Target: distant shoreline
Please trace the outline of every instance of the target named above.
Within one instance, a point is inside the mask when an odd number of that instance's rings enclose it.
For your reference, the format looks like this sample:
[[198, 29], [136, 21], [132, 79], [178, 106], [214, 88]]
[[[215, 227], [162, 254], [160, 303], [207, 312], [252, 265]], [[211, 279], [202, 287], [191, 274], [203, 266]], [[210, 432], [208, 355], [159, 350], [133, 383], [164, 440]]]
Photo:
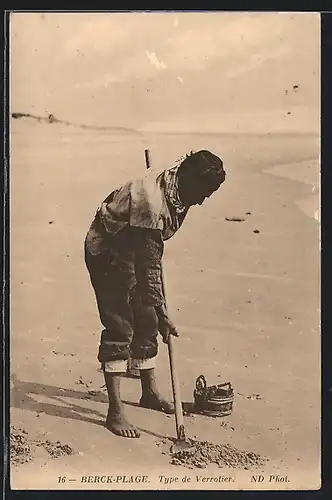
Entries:
[[307, 137], [315, 137], [319, 138], [320, 134], [316, 132], [286, 131], [273, 131], [259, 132], [245, 131], [247, 132], [220, 130], [215, 132], [202, 130], [161, 130], [135, 129], [123, 126], [101, 125], [90, 125], [77, 123], [59, 119], [53, 115], [43, 116], [33, 115], [29, 113], [22, 113], [14, 112], [10, 114], [12, 118], [17, 120], [27, 118], [31, 120], [34, 120], [39, 123], [64, 125], [86, 130], [107, 131], [124, 134], [130, 134], [142, 137], [145, 135], [152, 135], [157, 136], [161, 135], [165, 136], [182, 135], [203, 135], [233, 137], [235, 136], [240, 137], [248, 136], [259, 137], [267, 136], [274, 137], [280, 137], [284, 136], [291, 137], [296, 137], [300, 136]]
[[283, 136], [294, 137], [300, 136], [309, 137], [315, 137], [319, 138], [320, 134], [316, 132], [286, 131], [273, 131], [259, 132], [247, 131], [243, 132], [239, 131], [223, 131], [185, 130], [158, 130], [138, 129], [122, 126], [100, 126], [96, 125], [80, 124], [56, 118], [54, 115], [50, 114], [48, 116], [44, 117], [27, 113], [12, 112], [10, 116], [14, 119], [32, 119], [39, 123], [50, 124], [60, 124], [86, 130], [105, 131], [111, 131], [116, 133], [131, 134], [142, 137], [145, 135], [152, 135], [157, 136], [161, 135], [165, 136], [184, 135], [191, 135], [196, 136], [200, 135], [217, 136], [224, 136], [228, 137], [237, 136], [254, 136], [258, 137], [262, 136], [279, 137]]
[[141, 133], [137, 130], [126, 127], [106, 126], [101, 126], [82, 124], [77, 123], [64, 120], [58, 119], [52, 114], [50, 114], [46, 117], [35, 115], [29, 114], [31, 113], [11, 112], [11, 118], [16, 119], [26, 118], [34, 120], [39, 123], [54, 124], [60, 124], [74, 127], [82, 129], [87, 129], [103, 131], [102, 130], [108, 131], [107, 130], [116, 132], [125, 133], [129, 133], [137, 135], [141, 135]]

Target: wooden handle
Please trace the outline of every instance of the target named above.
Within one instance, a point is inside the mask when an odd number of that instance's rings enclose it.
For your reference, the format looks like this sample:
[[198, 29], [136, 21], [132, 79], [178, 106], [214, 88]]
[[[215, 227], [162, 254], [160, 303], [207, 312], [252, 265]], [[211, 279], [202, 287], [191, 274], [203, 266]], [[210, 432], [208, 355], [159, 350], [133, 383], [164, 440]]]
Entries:
[[174, 347], [174, 336], [170, 334], [168, 342], [168, 350], [170, 365], [171, 379], [172, 383], [173, 397], [175, 408], [176, 429], [177, 433], [177, 436], [180, 440], [181, 432], [181, 426], [183, 429], [183, 415], [182, 404], [180, 394], [180, 387], [178, 378], [177, 373], [175, 356]]
[[[170, 364], [170, 368], [172, 387], [175, 410], [176, 430], [178, 439], [184, 439], [184, 430], [183, 415], [182, 404], [180, 394], [180, 387], [177, 373], [174, 348], [174, 336], [170, 334], [168, 342], [168, 352]], [[147, 169], [151, 168], [151, 164], [150, 151], [147, 149], [145, 149], [145, 160]], [[162, 287], [164, 298], [166, 309], [167, 307], [166, 297], [165, 290], [165, 284], [164, 279], [163, 270], [161, 267], [161, 277]]]
[[151, 152], [147, 149], [146, 148], [144, 152], [145, 154], [145, 160], [147, 169], [151, 168], [150, 153]]

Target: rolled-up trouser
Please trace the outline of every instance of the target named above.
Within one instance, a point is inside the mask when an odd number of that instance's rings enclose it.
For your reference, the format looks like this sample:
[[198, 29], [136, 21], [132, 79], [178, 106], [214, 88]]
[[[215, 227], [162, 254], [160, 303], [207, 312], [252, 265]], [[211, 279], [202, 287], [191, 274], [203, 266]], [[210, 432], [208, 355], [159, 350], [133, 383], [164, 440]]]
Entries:
[[135, 285], [135, 277], [134, 266], [130, 261], [114, 266], [110, 252], [105, 252], [94, 256], [85, 251], [85, 260], [95, 294], [101, 322], [104, 327], [101, 336], [98, 355], [98, 359], [106, 371], [117, 372], [126, 372], [127, 359], [131, 358], [133, 367], [140, 369], [153, 368], [158, 349], [158, 319], [154, 307], [144, 305]]

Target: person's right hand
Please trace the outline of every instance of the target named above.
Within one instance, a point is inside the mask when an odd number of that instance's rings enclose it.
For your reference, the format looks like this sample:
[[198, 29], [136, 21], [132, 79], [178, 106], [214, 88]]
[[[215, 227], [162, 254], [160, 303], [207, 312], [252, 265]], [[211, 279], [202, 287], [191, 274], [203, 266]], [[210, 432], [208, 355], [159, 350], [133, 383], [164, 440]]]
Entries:
[[163, 306], [156, 307], [156, 311], [158, 318], [158, 320], [159, 324], [158, 329], [163, 339], [163, 343], [168, 343], [169, 337], [169, 335], [179, 336], [179, 335], [176, 328], [174, 324], [171, 320], [168, 315], [167, 310], [165, 305], [161, 305]]
[[175, 326], [173, 322], [167, 317], [163, 317], [163, 318], [159, 320], [159, 331], [163, 339], [163, 343], [168, 343], [170, 334], [175, 336], [178, 337], [179, 335]]

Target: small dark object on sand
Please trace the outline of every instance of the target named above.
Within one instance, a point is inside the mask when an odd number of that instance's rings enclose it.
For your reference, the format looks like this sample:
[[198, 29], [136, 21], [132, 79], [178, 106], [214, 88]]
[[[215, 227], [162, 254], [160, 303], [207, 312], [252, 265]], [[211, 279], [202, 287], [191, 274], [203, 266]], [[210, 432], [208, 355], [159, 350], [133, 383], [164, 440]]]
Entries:
[[245, 217], [225, 217], [225, 219], [226, 221], [241, 222], [246, 220]]
[[236, 448], [229, 445], [217, 445], [204, 441], [203, 442], [190, 439], [191, 445], [190, 450], [172, 454], [171, 464], [175, 465], [184, 466], [191, 469], [195, 468], [205, 468], [210, 464], [214, 463], [219, 467], [239, 468], [250, 469], [256, 468], [264, 465], [268, 460], [267, 458], [253, 452], [240, 451]]
[[259, 394], [251, 394], [253, 395], [246, 396], [246, 399], [254, 400], [253, 399], [257, 400], [261, 400], [262, 398], [263, 397]]
[[256, 234], [260, 233], [261, 232], [257, 229], [256, 228], [253, 232]]
[[69, 445], [65, 444], [62, 444], [58, 441], [54, 442], [47, 440], [45, 441], [39, 440], [37, 441], [36, 442], [36, 446], [40, 446], [44, 448], [52, 458], [59, 458], [60, 456], [67, 455], [73, 455], [74, 453], [73, 449]]
[[17, 465], [23, 464], [34, 459], [34, 453], [37, 447], [41, 447], [47, 451], [52, 458], [57, 458], [63, 455], [73, 455], [74, 453], [73, 449], [68, 444], [61, 444], [59, 441], [55, 442], [48, 440], [38, 440], [30, 438], [27, 431], [24, 429], [13, 426], [11, 426], [10, 435], [10, 460], [12, 464]]
[[10, 437], [10, 459], [12, 463], [18, 465], [32, 460], [32, 456], [31, 443], [29, 442], [27, 430], [11, 426]]
[[247, 217], [248, 216], [251, 215], [251, 212], [246, 212]]
[[49, 114], [48, 118], [47, 119], [48, 123], [53, 123], [57, 121], [57, 120], [54, 116], [53, 114]]
[[99, 393], [96, 391], [92, 390], [88, 390], [88, 392], [80, 398], [83, 399], [88, 399], [88, 400], [94, 397], [97, 397]]

